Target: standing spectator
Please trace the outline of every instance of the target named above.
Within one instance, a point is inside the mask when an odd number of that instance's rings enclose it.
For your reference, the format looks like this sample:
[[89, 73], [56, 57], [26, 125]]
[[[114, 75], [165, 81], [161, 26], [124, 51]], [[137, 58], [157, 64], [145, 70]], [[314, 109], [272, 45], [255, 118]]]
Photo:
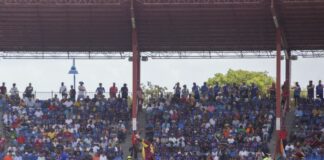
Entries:
[[250, 95], [251, 93], [251, 98], [257, 97], [259, 92], [259, 90], [258, 86], [254, 85], [256, 84], [254, 83], [251, 84], [251, 88]]
[[30, 98], [32, 97], [33, 88], [31, 83], [29, 83], [29, 84], [26, 88], [24, 93], [25, 95], [25, 97]]
[[127, 100], [128, 96], [128, 90], [126, 82], [121, 89], [122, 98]]
[[174, 98], [179, 99], [180, 99], [180, 95], [181, 91], [180, 83], [178, 81], [173, 88], [174, 90]]
[[[225, 84], [222, 88], [223, 92], [223, 96], [228, 97], [229, 96], [230, 88], [229, 84]], [[215, 86], [214, 88], [214, 93], [215, 91]], [[218, 85], [218, 82], [215, 83]], [[215, 96], [216, 96], [216, 95], [215, 94]]]
[[295, 105], [297, 106], [299, 103], [301, 90], [300, 86], [298, 82], [295, 82], [295, 86], [293, 87], [294, 91], [294, 95]]
[[321, 80], [319, 80], [318, 85], [316, 87], [316, 97], [321, 98], [319, 99], [323, 99], [323, 85], [321, 84]]
[[243, 82], [239, 89], [240, 90], [239, 94], [240, 92], [240, 96], [243, 100], [244, 99], [248, 98], [248, 93], [249, 89], [245, 82]]
[[102, 85], [102, 83], [99, 83], [99, 87], [97, 87], [96, 92], [96, 93], [99, 97], [103, 97], [104, 92], [105, 94], [105, 89]]
[[11, 97], [19, 97], [19, 92], [18, 88], [17, 88], [15, 83], [13, 83], [11, 90], [10, 88], [10, 93]]
[[274, 81], [271, 86], [268, 90], [270, 97], [271, 100], [274, 100], [276, 96], [276, 87]]
[[310, 79], [309, 84], [307, 87], [307, 96], [308, 100], [313, 100], [314, 98], [314, 86], [312, 80], [311, 81]]
[[77, 97], [78, 100], [83, 99], [85, 99], [86, 95], [86, 89], [84, 85], [84, 82], [80, 81], [79, 84], [80, 84], [78, 88], [78, 99]]
[[200, 94], [199, 93], [200, 87], [196, 85], [195, 81], [193, 84], [192, 91], [194, 95], [194, 97], [197, 102], [199, 102], [200, 98]]
[[206, 82], [204, 82], [202, 87], [201, 88], [201, 92], [203, 97], [206, 98], [208, 96], [208, 92], [209, 90]]
[[[215, 97], [218, 96], [218, 95], [220, 91], [220, 87], [218, 82], [216, 82], [213, 88], [214, 95]], [[224, 85], [224, 87], [225, 87], [225, 86]]]
[[181, 97], [183, 98], [181, 99], [187, 99], [189, 94], [189, 90], [188, 90], [186, 85], [183, 85], [182, 93]]
[[70, 87], [69, 95], [70, 97], [70, 101], [71, 99], [74, 103], [75, 102], [76, 92], [76, 91], [73, 86], [72, 84]]
[[284, 106], [286, 102], [287, 102], [289, 94], [289, 90], [290, 91], [288, 87], [288, 83], [286, 80], [282, 86], [282, 103]]
[[5, 85], [5, 82], [3, 82], [1, 87], [0, 88], [0, 92], [2, 95], [6, 95], [7, 93], [7, 89]]
[[196, 100], [198, 103], [200, 99], [200, 95], [199, 92], [200, 88], [194, 81], [192, 88], [192, 92], [194, 95], [195, 100]]
[[118, 91], [118, 87], [117, 89], [116, 85], [114, 81], [113, 86], [111, 86], [109, 91], [110, 97], [111, 98], [116, 98], [116, 95]]
[[61, 87], [60, 85], [59, 93], [61, 93], [62, 97], [62, 98], [66, 98], [67, 96], [67, 89], [65, 85], [64, 86], [64, 82], [61, 82]]

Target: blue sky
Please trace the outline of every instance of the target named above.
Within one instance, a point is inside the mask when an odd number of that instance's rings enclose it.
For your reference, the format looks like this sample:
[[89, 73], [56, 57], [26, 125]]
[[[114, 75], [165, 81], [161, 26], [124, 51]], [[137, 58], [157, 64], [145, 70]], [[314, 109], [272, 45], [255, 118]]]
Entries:
[[[242, 69], [254, 71], [267, 71], [273, 77], [275, 77], [275, 59], [237, 59], [233, 60], [227, 59], [182, 60], [154, 60], [150, 59], [146, 62], [142, 62], [142, 69], [141, 74], [143, 82], [151, 81], [152, 83], [168, 87], [170, 90], [177, 81], [183, 84], [187, 84], [191, 86], [192, 82], [196, 82], [200, 85], [210, 77], [217, 73], [224, 73], [229, 69]], [[11, 86], [13, 82], [17, 83], [19, 90], [22, 92], [29, 82], [33, 82], [34, 90], [39, 91], [58, 91], [61, 82], [65, 82], [68, 86], [72, 84], [72, 76], [67, 74], [72, 64], [72, 60], [14, 60], [0, 59], [0, 70], [1, 76], [0, 81], [6, 82], [7, 86]], [[100, 81], [107, 89], [114, 81], [119, 87], [124, 83], [128, 83], [131, 90], [131, 80], [132, 76], [131, 69], [131, 63], [127, 60], [76, 60], [76, 65], [80, 74], [77, 77], [77, 81], [84, 81], [88, 91], [94, 91]], [[310, 78], [315, 81], [324, 80], [324, 63], [323, 59], [306, 59], [300, 58], [296, 61], [292, 62], [292, 82], [299, 81], [304, 89]], [[282, 63], [282, 71], [284, 71], [284, 63]]]

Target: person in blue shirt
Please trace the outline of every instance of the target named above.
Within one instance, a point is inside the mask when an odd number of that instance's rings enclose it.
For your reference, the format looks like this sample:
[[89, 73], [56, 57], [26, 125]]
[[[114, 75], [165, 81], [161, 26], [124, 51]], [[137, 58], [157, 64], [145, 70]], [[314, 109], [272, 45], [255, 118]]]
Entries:
[[[224, 84], [224, 86], [222, 88], [223, 92], [223, 96], [228, 97], [229, 97], [229, 85], [228, 84]], [[214, 91], [215, 91], [215, 90], [214, 89]]]
[[96, 94], [100, 97], [102, 97], [105, 92], [105, 89], [102, 85], [102, 83], [99, 83], [99, 87], [97, 87], [96, 92]]
[[259, 90], [259, 88], [253, 83], [251, 84], [251, 88], [250, 95], [251, 93], [251, 98], [257, 97]]
[[174, 87], [173, 86], [174, 92], [174, 96], [176, 99], [180, 99], [180, 95], [181, 91], [180, 83], [178, 81]]
[[314, 98], [314, 86], [312, 80], [311, 81], [310, 79], [309, 84], [307, 87], [307, 94], [308, 96], [307, 95], [308, 100], [313, 100]]
[[200, 98], [199, 90], [199, 86], [197, 86], [195, 82], [193, 84], [192, 91], [194, 94], [194, 96], [195, 100], [199, 102]]
[[214, 95], [215, 97], [219, 95], [218, 94], [220, 91], [220, 87], [218, 82], [216, 82], [213, 88]]
[[201, 92], [203, 97], [206, 97], [208, 94], [208, 87], [206, 82], [204, 82], [203, 86], [201, 88]]
[[242, 100], [243, 99], [248, 98], [248, 91], [249, 89], [245, 82], [244, 81], [240, 87], [239, 88], [239, 92]]
[[316, 97], [319, 98], [323, 100], [323, 85], [321, 84], [321, 80], [319, 80], [318, 85], [316, 87]]
[[298, 107], [295, 111], [295, 116], [298, 117], [302, 117], [304, 115], [303, 111], [299, 108]]
[[128, 97], [128, 90], [126, 82], [121, 89], [122, 98], [125, 99], [129, 98]]
[[293, 87], [294, 91], [294, 95], [295, 105], [297, 106], [299, 103], [301, 90], [300, 86], [298, 82], [295, 82], [295, 86]]
[[69, 158], [69, 157], [68, 153], [64, 152], [61, 152], [59, 155], [58, 159], [61, 160], [68, 160]]

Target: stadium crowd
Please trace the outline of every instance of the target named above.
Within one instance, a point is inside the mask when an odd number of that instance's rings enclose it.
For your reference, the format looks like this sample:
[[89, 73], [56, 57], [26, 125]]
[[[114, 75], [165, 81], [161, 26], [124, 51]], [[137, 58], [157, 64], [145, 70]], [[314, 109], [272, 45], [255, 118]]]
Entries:
[[293, 88], [294, 90], [294, 96], [296, 104], [296, 108], [294, 112], [295, 118], [293, 125], [292, 132], [288, 139], [285, 149], [287, 159], [299, 159], [316, 160], [320, 160], [324, 159], [324, 111], [323, 90], [323, 86], [320, 80], [315, 87], [311, 80], [307, 87], [307, 93], [306, 97], [300, 97], [300, 87], [297, 82]]
[[125, 83], [118, 95], [118, 90], [114, 83], [110, 90], [110, 97], [104, 97], [105, 90], [101, 83], [97, 89], [95, 97], [91, 98], [86, 95], [86, 90], [82, 81], [78, 87], [78, 95], [76, 100], [76, 92], [72, 85], [69, 93], [63, 82], [59, 90], [63, 97], [60, 100], [56, 94], [53, 99], [43, 100], [34, 99], [32, 84], [28, 84], [22, 98], [20, 95], [15, 83], [7, 94], [7, 89], [4, 83], [0, 88], [1, 93], [0, 103], [5, 134], [0, 140], [0, 159], [9, 160], [55, 160], [91, 160], [119, 160], [123, 159], [123, 152], [119, 144], [124, 141], [128, 127], [129, 115], [129, 108], [127, 104], [128, 89]]
[[[146, 138], [154, 147], [154, 154], [148, 155], [157, 160], [195, 160], [204, 159], [213, 160], [234, 159], [261, 160], [269, 157], [269, 150], [268, 145], [274, 128], [275, 84], [269, 87], [267, 95], [261, 95], [258, 86], [252, 82], [250, 86], [244, 82], [240, 84], [226, 84], [221, 86], [217, 83], [213, 86], [208, 86], [206, 82], [200, 87], [195, 82], [190, 90], [185, 84], [181, 87], [180, 83], [176, 83], [173, 94], [149, 99], [145, 110], [146, 122], [145, 132]], [[112, 160], [119, 160], [125, 158], [119, 143], [124, 142], [129, 122], [130, 113], [127, 101], [128, 95], [128, 89], [125, 83], [119, 91], [114, 82], [109, 91], [109, 97], [105, 97], [105, 89], [100, 82], [93, 99], [89, 97], [83, 82], [79, 84], [77, 92], [72, 85], [69, 91], [62, 81], [59, 91], [62, 98], [56, 95], [52, 98], [47, 100], [37, 100], [33, 94], [33, 87], [31, 83], [27, 86], [21, 98], [17, 87], [14, 83], [8, 93], [4, 82], [0, 89], [0, 104], [5, 135], [0, 138], [0, 158], [6, 160], [19, 160], [23, 159], [34, 160], [52, 159], [67, 160], [75, 159]], [[323, 86], [320, 80], [315, 87], [311, 80], [307, 88], [307, 94], [306, 98], [301, 97], [301, 88], [297, 82], [292, 88], [296, 107], [294, 111], [295, 119], [293, 130], [284, 144], [285, 155], [286, 159], [300, 159], [304, 158], [314, 160], [324, 159], [324, 117]], [[286, 95], [284, 83], [282, 87], [282, 95], [284, 100]]]
[[200, 88], [195, 82], [190, 92], [186, 84], [181, 87], [178, 82], [174, 88], [174, 96], [167, 98], [150, 99], [146, 110], [147, 116], [146, 137], [151, 140], [155, 147], [155, 160], [166, 159], [174, 159], [178, 160], [187, 159], [193, 160], [204, 159], [214, 160], [223, 159], [263, 159], [269, 152], [267, 144], [271, 138], [274, 120], [274, 101], [269, 98], [264, 98], [259, 96], [259, 88], [254, 83], [250, 86], [244, 83], [237, 85], [237, 84], [220, 86], [218, 84], [209, 88], [205, 82]]

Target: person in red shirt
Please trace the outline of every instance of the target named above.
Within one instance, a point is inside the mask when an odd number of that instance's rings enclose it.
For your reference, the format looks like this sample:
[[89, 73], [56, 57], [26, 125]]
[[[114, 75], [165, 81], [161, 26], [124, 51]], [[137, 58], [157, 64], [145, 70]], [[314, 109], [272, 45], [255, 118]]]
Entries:
[[8, 154], [7, 152], [7, 155], [2, 159], [5, 160], [13, 160], [13, 157], [11, 156], [11, 152], [10, 150]]
[[100, 154], [99, 153], [95, 153], [92, 158], [92, 160], [100, 160]]
[[140, 148], [140, 137], [138, 132], [137, 131], [133, 131], [135, 132], [133, 133], [131, 139], [132, 141], [132, 145], [129, 149], [129, 150], [131, 153], [131, 157], [133, 157], [135, 159], [139, 158], [138, 157], [137, 153], [139, 152]]
[[4, 82], [3, 82], [1, 87], [0, 88], [0, 92], [2, 95], [6, 95], [7, 93], [7, 89]]
[[25, 143], [25, 139], [24, 136], [21, 135], [17, 137], [17, 142], [20, 144], [24, 144]]
[[112, 87], [111, 85], [109, 92], [110, 94], [110, 98], [116, 98], [116, 95], [118, 91], [118, 89], [115, 85], [115, 84], [114, 82]]
[[40, 151], [43, 145], [43, 143], [41, 139], [37, 138], [38, 139], [35, 139], [34, 145], [35, 149], [39, 151], [39, 149]]

